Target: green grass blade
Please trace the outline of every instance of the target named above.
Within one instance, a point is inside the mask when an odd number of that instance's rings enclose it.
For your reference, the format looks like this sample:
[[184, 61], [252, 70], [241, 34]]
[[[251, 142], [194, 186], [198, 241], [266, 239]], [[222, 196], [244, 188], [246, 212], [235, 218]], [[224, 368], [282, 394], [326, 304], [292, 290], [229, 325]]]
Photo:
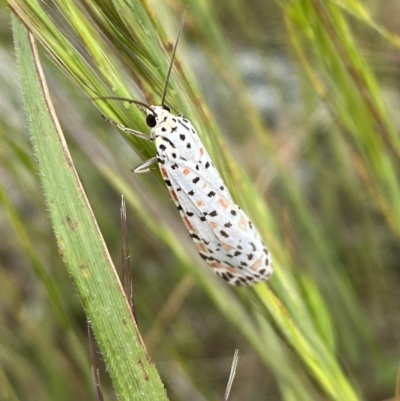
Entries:
[[117, 275], [83, 189], [75, 170], [49, 96], [42, 72], [33, 38], [20, 23], [13, 19], [15, 46], [18, 58], [26, 109], [29, 121], [33, 144], [45, 197], [48, 207], [59, 249], [78, 292], [107, 365], [117, 393], [121, 400], [159, 400], [166, 399], [166, 394], [155, 367], [147, 355], [123, 292]]

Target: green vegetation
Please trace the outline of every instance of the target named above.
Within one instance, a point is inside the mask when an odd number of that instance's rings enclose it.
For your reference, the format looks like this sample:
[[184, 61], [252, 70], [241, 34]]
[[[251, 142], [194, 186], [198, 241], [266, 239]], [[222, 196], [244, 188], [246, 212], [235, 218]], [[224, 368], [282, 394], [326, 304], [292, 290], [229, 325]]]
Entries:
[[[287, 0], [278, 3], [190, 1], [183, 3], [126, 1], [58, 0], [46, 4], [31, 0], [9, 0], [9, 9], [1, 9], [5, 21], [12, 10], [15, 48], [24, 96], [15, 77], [9, 31], [2, 34], [3, 74], [1, 78], [3, 106], [0, 111], [0, 203], [0, 264], [0, 400], [95, 400], [85, 324], [88, 317], [98, 343], [102, 387], [105, 399], [136, 400], [222, 400], [235, 347], [240, 349], [239, 365], [230, 400], [342, 400], [382, 399], [394, 397], [399, 359], [399, 276], [400, 192], [399, 177], [400, 145], [395, 111], [399, 103], [395, 71], [388, 60], [400, 44], [393, 25], [391, 33], [375, 16], [394, 12], [378, 4], [374, 13], [358, 1]], [[189, 12], [167, 93], [166, 104], [192, 121], [237, 202], [250, 214], [274, 257], [275, 274], [268, 283], [249, 288], [232, 288], [213, 275], [197, 255], [156, 169], [153, 174], [133, 175], [130, 168], [155, 154], [153, 145], [120, 132], [102, 120], [101, 114], [142, 132], [148, 132], [142, 113], [135, 107], [111, 100], [91, 102], [92, 98], [110, 95], [128, 97], [154, 104], [159, 103], [175, 36], [186, 4]], [[137, 329], [113, 267], [121, 267], [120, 193], [126, 199]], [[41, 45], [40, 58], [67, 144], [37, 77], [27, 34], [19, 19]], [[272, 111], [262, 108], [269, 92], [274, 97]], [[249, 65], [257, 77], [245, 75]], [[45, 54], [49, 53], [63, 74]]]

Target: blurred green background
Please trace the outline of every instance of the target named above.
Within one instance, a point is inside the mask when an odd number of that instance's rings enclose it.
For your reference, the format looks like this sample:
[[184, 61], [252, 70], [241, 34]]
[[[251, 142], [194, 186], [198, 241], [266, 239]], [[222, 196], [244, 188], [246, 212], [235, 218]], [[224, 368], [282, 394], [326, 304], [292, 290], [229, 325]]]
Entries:
[[[344, 399], [328, 391], [328, 368], [313, 368], [292, 332], [285, 332], [278, 317], [293, 321], [316, 354], [322, 345], [358, 398], [350, 399], [383, 400], [395, 398], [400, 352], [400, 192], [399, 89], [400, 4], [394, 1], [207, 1], [179, 2], [154, 0], [148, 3], [132, 2], [129, 17], [135, 34], [136, 21], [149, 14], [153, 30], [150, 36], [143, 27], [143, 42], [132, 42], [132, 48], [115, 32], [105, 30], [93, 10], [118, 10], [114, 3], [75, 2], [103, 42], [97, 44], [116, 65], [134, 98], [157, 103], [169, 58], [159, 59], [153, 49], [168, 48], [173, 43], [185, 5], [190, 6], [177, 61], [176, 74], [167, 101], [193, 121], [238, 203], [249, 213], [275, 256], [275, 274], [268, 284], [282, 305], [281, 311], [269, 310], [261, 290], [228, 288], [211, 275], [195, 251], [178, 214], [156, 173], [135, 176], [129, 171], [152, 153], [152, 147], [133, 141], [136, 154], [89, 100], [93, 96], [89, 82], [82, 78], [79, 86], [70, 65], [63, 64], [73, 79], [62, 73], [42, 48], [41, 55], [54, 104], [78, 172], [116, 267], [121, 267], [120, 201], [122, 192], [127, 200], [133, 290], [140, 331], [172, 400], [222, 400], [235, 348], [241, 353], [230, 400], [314, 400]], [[60, 256], [45, 205], [29, 139], [13, 45], [9, 7], [0, 5], [0, 203], [0, 400], [95, 400], [91, 377], [85, 314]], [[95, 60], [88, 45], [58, 1], [40, 4], [84, 60]], [[117, 399], [99, 354], [102, 386], [106, 400]], [[66, 325], [45, 285], [47, 279], [53, 284], [71, 325]], [[53, 36], [38, 23], [35, 27], [44, 42]], [[118, 94], [119, 86], [105, 79], [109, 94]], [[147, 131], [143, 122], [131, 117], [131, 127]], [[100, 76], [106, 71], [96, 59], [93, 68]], [[14, 8], [30, 2], [10, 1]], [[119, 110], [128, 115], [131, 111], [118, 103]], [[153, 82], [157, 72], [160, 78], [158, 86]], [[173, 248], [170, 237], [182, 248]], [[212, 133], [218, 125], [222, 135]], [[223, 293], [225, 306], [217, 297]]]

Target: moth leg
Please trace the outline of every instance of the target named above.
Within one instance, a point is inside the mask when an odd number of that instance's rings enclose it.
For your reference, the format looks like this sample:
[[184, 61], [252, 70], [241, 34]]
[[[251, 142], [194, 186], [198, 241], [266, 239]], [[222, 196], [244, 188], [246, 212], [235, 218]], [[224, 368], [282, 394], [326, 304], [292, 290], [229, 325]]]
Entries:
[[157, 157], [153, 157], [153, 158], [147, 160], [135, 167], [132, 171], [135, 173], [142, 173], [149, 172], [150, 170], [150, 166], [156, 163], [157, 163]]
[[121, 130], [129, 134], [139, 138], [148, 141], [153, 141], [153, 138], [147, 135], [133, 129], [127, 127], [108, 118], [103, 115], [104, 120], [114, 125]]

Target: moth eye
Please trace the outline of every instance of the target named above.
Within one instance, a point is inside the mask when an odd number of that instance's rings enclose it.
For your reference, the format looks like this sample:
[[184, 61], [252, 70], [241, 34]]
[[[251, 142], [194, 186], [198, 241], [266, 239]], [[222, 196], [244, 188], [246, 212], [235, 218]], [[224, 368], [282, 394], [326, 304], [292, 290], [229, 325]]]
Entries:
[[168, 112], [170, 112], [170, 108], [168, 106], [164, 105], [162, 105], [162, 108]]
[[146, 118], [146, 124], [150, 127], [155, 127], [157, 123], [156, 118], [154, 114], [148, 114]]

